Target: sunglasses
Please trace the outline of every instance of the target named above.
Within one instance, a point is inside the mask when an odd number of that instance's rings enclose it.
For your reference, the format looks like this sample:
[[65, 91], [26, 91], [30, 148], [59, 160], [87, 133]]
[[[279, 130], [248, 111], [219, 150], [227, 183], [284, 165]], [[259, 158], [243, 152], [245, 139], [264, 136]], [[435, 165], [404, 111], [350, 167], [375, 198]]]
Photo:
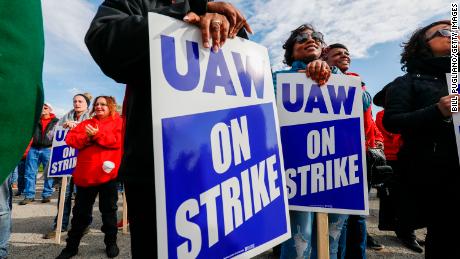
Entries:
[[310, 34], [308, 33], [301, 33], [297, 35], [294, 39], [297, 43], [303, 43], [311, 39], [315, 40], [317, 42], [323, 42], [323, 34], [319, 32], [314, 32]]
[[437, 37], [451, 37], [451, 30], [447, 29], [441, 29], [439, 30], [438, 30], [431, 35], [431, 36], [426, 39], [426, 43], [427, 42]]

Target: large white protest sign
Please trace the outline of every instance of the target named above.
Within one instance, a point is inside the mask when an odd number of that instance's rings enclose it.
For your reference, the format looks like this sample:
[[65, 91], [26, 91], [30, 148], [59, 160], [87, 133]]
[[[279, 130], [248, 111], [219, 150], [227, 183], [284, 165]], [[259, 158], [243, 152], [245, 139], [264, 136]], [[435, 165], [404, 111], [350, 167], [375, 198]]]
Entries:
[[77, 162], [77, 155], [78, 151], [73, 148], [68, 146], [65, 141], [66, 136], [69, 130], [64, 128], [60, 126], [56, 126], [54, 136], [48, 169], [48, 177], [60, 177], [71, 176], [76, 166]]
[[215, 53], [202, 47], [201, 33], [197, 27], [157, 14], [149, 14], [150, 63], [151, 70], [155, 173], [159, 258], [228, 258], [235, 257], [250, 258], [288, 239], [290, 234], [287, 200], [278, 122], [267, 50], [258, 44], [239, 38], [227, 41], [221, 50]]
[[306, 77], [304, 73], [277, 73], [277, 102], [283, 147], [283, 152], [287, 183], [287, 187], [290, 209], [296, 210], [335, 213], [356, 214], [368, 215], [368, 198], [364, 141], [362, 95], [361, 82], [359, 77], [332, 75], [326, 86], [320, 86]]
[[[452, 113], [452, 116], [454, 128], [456, 138], [457, 150], [459, 159], [460, 161], [460, 112], [457, 111]], [[451, 75], [449, 72], [446, 76], [447, 82], [451, 82]], [[449, 92], [452, 93], [452, 84], [448, 83], [449, 87]], [[459, 98], [457, 96], [456, 100], [457, 108], [458, 106]]]

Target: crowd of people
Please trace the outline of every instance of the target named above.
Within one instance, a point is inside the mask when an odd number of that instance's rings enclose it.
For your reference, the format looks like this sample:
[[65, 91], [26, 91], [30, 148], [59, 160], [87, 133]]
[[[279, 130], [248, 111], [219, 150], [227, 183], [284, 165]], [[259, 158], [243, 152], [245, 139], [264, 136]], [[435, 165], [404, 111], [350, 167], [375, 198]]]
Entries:
[[[28, 149], [12, 174], [0, 187], [0, 258], [5, 258], [11, 223], [11, 186], [17, 187], [17, 195], [24, 195], [20, 205], [26, 205], [35, 200], [35, 185], [39, 165], [47, 168], [55, 125], [70, 129], [65, 142], [79, 151], [77, 164], [65, 196], [63, 231], [69, 229], [66, 246], [57, 258], [70, 258], [78, 254], [79, 243], [92, 221], [92, 208], [98, 194], [107, 257], [112, 258], [119, 254], [117, 243], [117, 180], [122, 181], [126, 190], [131, 236], [131, 253], [133, 258], [157, 258], [155, 190], [151, 113], [150, 72], [147, 12], [157, 12], [196, 25], [201, 29], [204, 48], [211, 48], [216, 51], [223, 46], [228, 38], [240, 37], [248, 38], [247, 32], [253, 32], [241, 12], [229, 3], [203, 1], [165, 1], [106, 0], [99, 8], [85, 37], [86, 44], [93, 58], [106, 75], [127, 86], [123, 108], [123, 120], [116, 110], [115, 98], [108, 96], [97, 96], [90, 111], [92, 97], [88, 94], [78, 94], [73, 97], [73, 109], [58, 121], [49, 102], [44, 104]], [[455, 187], [459, 176], [460, 168], [450, 107], [452, 95], [448, 94], [446, 73], [450, 73], [451, 34], [449, 21], [438, 21], [416, 30], [404, 45], [401, 57], [402, 70], [407, 73], [387, 85], [372, 99], [364, 83], [362, 99], [366, 150], [380, 149], [385, 152], [387, 163], [394, 170], [390, 177], [377, 186], [381, 197], [386, 197], [381, 210], [382, 229], [395, 231], [397, 236], [406, 247], [420, 253], [425, 252], [425, 258], [458, 258], [460, 253], [455, 250], [455, 235], [459, 227], [455, 223], [455, 213], [442, 213], [453, 204], [458, 204], [460, 197]], [[327, 44], [324, 35], [309, 24], [303, 24], [291, 31], [283, 46], [285, 51], [284, 63], [290, 68], [273, 73], [303, 73], [321, 86], [327, 82], [331, 74], [360, 76], [349, 71], [351, 60], [349, 48], [341, 43]], [[384, 248], [367, 233], [365, 216], [337, 214], [328, 214], [330, 258], [366, 259], [366, 247], [379, 250]], [[315, 214], [311, 212], [290, 211], [291, 238], [272, 250], [279, 258], [316, 258], [318, 253], [316, 247]], [[45, 176], [41, 202], [48, 203], [53, 192], [53, 180]], [[417, 240], [414, 230], [427, 227], [426, 240]], [[372, 102], [384, 109], [373, 121]], [[52, 231], [45, 234], [44, 238], [54, 238], [57, 216]], [[76, 189], [76, 195], [69, 226], [72, 197]], [[298, 239], [307, 242], [299, 250]], [[368, 171], [374, 168], [368, 157]], [[145, 200], [151, 201], [148, 207], [144, 205]], [[369, 188], [375, 186], [370, 178]]]

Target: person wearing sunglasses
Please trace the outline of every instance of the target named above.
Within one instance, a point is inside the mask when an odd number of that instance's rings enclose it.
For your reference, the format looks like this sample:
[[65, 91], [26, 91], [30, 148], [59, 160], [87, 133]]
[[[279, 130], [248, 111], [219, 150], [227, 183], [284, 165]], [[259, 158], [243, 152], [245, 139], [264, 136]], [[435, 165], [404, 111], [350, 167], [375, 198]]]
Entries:
[[458, 242], [456, 236], [460, 230], [460, 226], [457, 222], [457, 213], [445, 212], [449, 207], [460, 205], [460, 195], [458, 187], [460, 180], [460, 168], [457, 150], [455, 133], [452, 120], [451, 99], [459, 96], [455, 94], [449, 95], [446, 73], [451, 73], [451, 52], [450, 21], [445, 20], [435, 22], [414, 32], [407, 43], [403, 44], [403, 51], [401, 55], [402, 70], [408, 73], [397, 78], [386, 86], [374, 97], [374, 102], [383, 104], [385, 111], [383, 119], [383, 125], [389, 132], [402, 134], [403, 143], [398, 153], [401, 169], [401, 181], [404, 191], [401, 196], [399, 206], [401, 224], [415, 228], [427, 227], [427, 234], [425, 248], [425, 258], [460, 258], [460, 253], [456, 246]]
[[320, 59], [323, 49], [327, 46], [324, 42], [324, 37], [322, 33], [314, 30], [310, 24], [303, 24], [291, 32], [290, 36], [283, 45], [283, 49], [285, 49], [284, 60], [283, 62], [291, 68], [286, 70], [276, 71], [273, 75], [273, 80], [276, 94], [276, 73], [287, 73], [298, 72], [305, 73], [307, 76], [320, 85], [324, 85], [330, 77], [331, 71], [330, 67], [328, 66], [326, 62]]
[[[276, 93], [276, 73], [304, 73], [310, 78], [315, 81], [320, 85], [324, 85], [330, 77], [331, 71], [326, 62], [320, 59], [323, 49], [327, 46], [324, 41], [322, 33], [318, 32], [310, 24], [303, 24], [291, 32], [290, 36], [286, 41], [283, 46], [285, 50], [284, 58], [284, 63], [290, 67], [289, 69], [275, 72], [273, 75], [273, 79]], [[312, 250], [317, 248], [312, 246], [312, 228], [314, 220], [314, 213], [310, 212], [290, 211], [291, 231], [292, 237], [279, 246], [274, 248], [274, 252], [276, 256], [280, 255], [280, 258], [310, 258]]]

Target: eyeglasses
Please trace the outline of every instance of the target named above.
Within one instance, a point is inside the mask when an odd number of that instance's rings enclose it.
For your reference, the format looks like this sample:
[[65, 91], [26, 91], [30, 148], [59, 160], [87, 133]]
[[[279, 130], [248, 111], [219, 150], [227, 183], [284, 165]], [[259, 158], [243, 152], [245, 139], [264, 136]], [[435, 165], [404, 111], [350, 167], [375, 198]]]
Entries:
[[311, 39], [315, 40], [317, 42], [323, 42], [323, 34], [319, 32], [314, 32], [310, 34], [308, 33], [301, 33], [299, 34], [294, 38], [297, 43], [303, 43]]
[[431, 35], [431, 36], [426, 39], [426, 42], [428, 42], [433, 39], [437, 37], [451, 37], [451, 30], [447, 29], [442, 29], [438, 30]]

